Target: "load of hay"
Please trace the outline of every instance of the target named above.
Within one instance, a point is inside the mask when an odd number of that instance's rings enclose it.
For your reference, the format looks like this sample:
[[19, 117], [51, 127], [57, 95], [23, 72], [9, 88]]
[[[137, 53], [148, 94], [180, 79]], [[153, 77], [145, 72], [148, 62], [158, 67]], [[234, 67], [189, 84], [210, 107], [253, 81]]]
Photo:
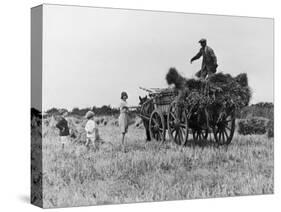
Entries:
[[166, 79], [168, 84], [174, 84], [177, 89], [187, 88], [188, 92], [188, 96], [186, 100], [188, 104], [201, 106], [214, 104], [215, 105], [223, 105], [227, 107], [231, 107], [240, 108], [247, 106], [249, 104], [251, 96], [251, 91], [248, 85], [248, 81], [247, 74], [243, 73], [238, 75], [239, 76], [234, 77], [229, 74], [218, 73], [213, 75], [207, 80], [193, 79], [186, 79], [179, 74], [175, 68], [171, 68], [167, 74]]

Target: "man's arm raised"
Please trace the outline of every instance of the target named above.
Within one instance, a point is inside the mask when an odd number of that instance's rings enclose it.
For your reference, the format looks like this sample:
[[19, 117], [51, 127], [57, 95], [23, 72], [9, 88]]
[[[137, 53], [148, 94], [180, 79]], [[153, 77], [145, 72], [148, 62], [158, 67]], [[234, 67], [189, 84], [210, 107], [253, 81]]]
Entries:
[[195, 60], [199, 59], [202, 55], [201, 49], [190, 61], [191, 64], [194, 60]]

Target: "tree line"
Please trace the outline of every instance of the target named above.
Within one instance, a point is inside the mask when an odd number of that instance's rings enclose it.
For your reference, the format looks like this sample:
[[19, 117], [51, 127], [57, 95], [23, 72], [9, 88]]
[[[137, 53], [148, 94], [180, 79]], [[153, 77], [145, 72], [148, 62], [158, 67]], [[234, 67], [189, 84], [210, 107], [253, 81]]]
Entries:
[[63, 109], [65, 108], [60, 109], [56, 108], [55, 107], [50, 109], [45, 112], [46, 115], [50, 116], [54, 115], [58, 115], [62, 113], [63, 112], [68, 112], [69, 115], [78, 116], [85, 116], [85, 115], [89, 110], [93, 111], [96, 115], [100, 115], [113, 116], [119, 114], [119, 109], [117, 108], [112, 107], [109, 105], [105, 105], [100, 107], [95, 106], [91, 107], [81, 108], [76, 107], [71, 110]]

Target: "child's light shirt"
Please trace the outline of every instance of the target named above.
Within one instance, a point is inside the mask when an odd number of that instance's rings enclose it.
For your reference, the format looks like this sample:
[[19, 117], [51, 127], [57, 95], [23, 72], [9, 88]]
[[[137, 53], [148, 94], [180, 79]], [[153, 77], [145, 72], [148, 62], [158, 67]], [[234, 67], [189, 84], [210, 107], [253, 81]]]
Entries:
[[88, 138], [95, 138], [97, 135], [97, 129], [96, 124], [94, 120], [88, 120], [86, 124], [85, 128], [87, 135]]

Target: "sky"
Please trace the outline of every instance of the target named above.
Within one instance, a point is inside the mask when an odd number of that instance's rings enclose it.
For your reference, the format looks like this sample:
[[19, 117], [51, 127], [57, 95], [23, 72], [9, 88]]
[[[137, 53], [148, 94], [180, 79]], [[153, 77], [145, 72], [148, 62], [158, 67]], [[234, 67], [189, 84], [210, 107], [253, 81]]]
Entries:
[[170, 67], [176, 67], [181, 74], [188, 78], [194, 77], [194, 74], [201, 68], [201, 59], [190, 64], [190, 59], [201, 49], [198, 41], [202, 38], [206, 38], [210, 47], [214, 50], [218, 60], [218, 70], [235, 76], [240, 73], [246, 72], [248, 74], [249, 84], [253, 92], [252, 103], [263, 101], [273, 101], [274, 54], [273, 19], [179, 13], [112, 9], [51, 5], [44, 5], [43, 10], [43, 111], [54, 107], [71, 109], [75, 107], [81, 108], [94, 106], [110, 105], [115, 107], [119, 105], [121, 92], [126, 91], [129, 96], [128, 101], [130, 105], [138, 105], [138, 96], [147, 94], [138, 87], [155, 88], [163, 88], [167, 87], [165, 76]]

